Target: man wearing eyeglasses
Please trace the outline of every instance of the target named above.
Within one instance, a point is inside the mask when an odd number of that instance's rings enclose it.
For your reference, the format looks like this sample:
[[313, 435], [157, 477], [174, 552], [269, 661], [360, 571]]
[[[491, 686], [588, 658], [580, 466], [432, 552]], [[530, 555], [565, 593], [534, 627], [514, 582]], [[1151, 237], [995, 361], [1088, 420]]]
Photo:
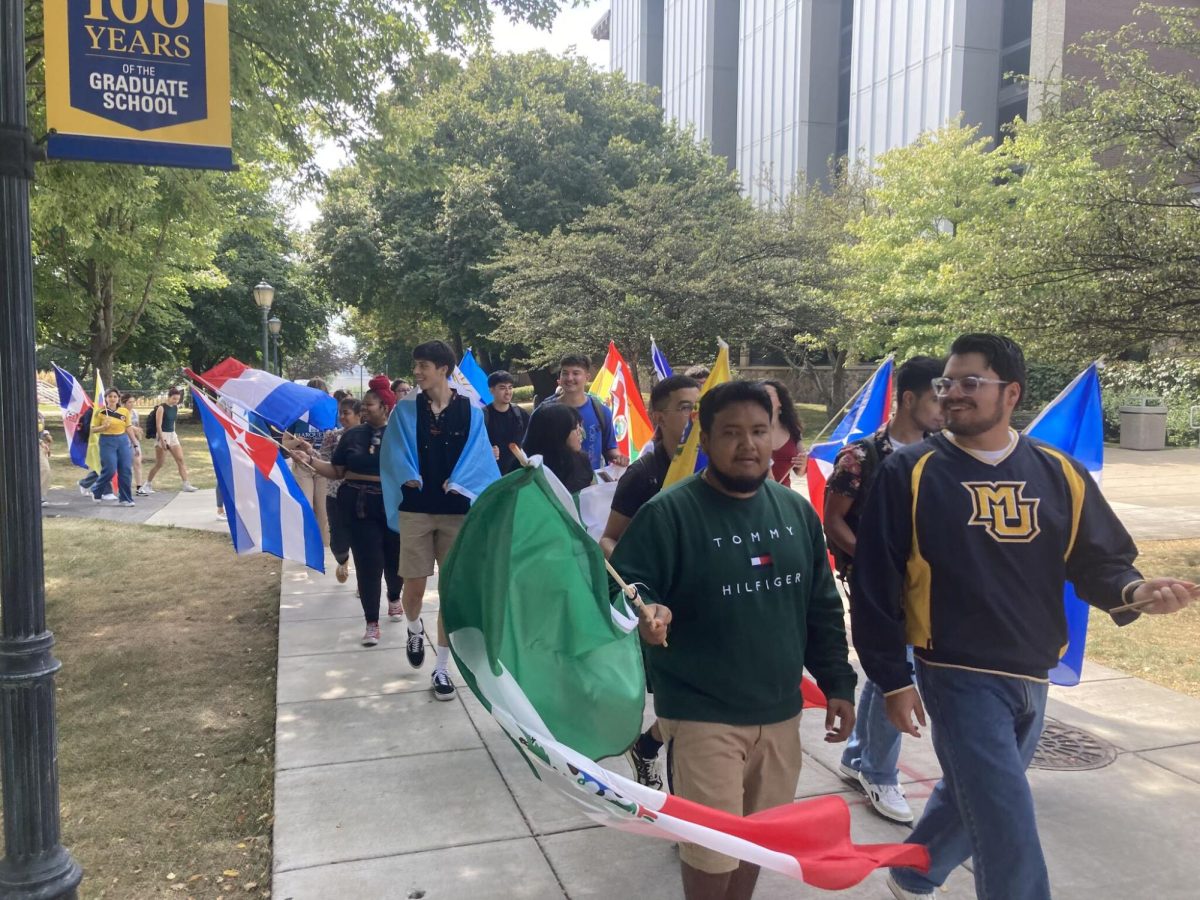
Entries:
[[[1047, 900], [1050, 888], [1026, 772], [1042, 730], [1050, 670], [1057, 664], [1067, 633], [1062, 599], [1065, 580], [1073, 581], [1077, 594], [1124, 626], [1144, 613], [1171, 614], [1198, 597], [1197, 585], [1170, 578], [1144, 579], [1133, 565], [1137, 549], [1084, 467], [1058, 450], [1015, 433], [1009, 421], [1023, 394], [1026, 368], [1021, 347], [1006, 337], [967, 333], [953, 343], [943, 376], [934, 380], [947, 432], [891, 454], [881, 467], [860, 520], [851, 584], [853, 640], [866, 674], [883, 691], [889, 720], [899, 730], [918, 738], [928, 710], [934, 723], [933, 742], [943, 773], [908, 841], [928, 846], [933, 864], [926, 877], [910, 869], [893, 869], [887, 883], [896, 899], [931, 898], [953, 869], [971, 857], [978, 900]], [[906, 657], [906, 644], [913, 645], [918, 693]]]

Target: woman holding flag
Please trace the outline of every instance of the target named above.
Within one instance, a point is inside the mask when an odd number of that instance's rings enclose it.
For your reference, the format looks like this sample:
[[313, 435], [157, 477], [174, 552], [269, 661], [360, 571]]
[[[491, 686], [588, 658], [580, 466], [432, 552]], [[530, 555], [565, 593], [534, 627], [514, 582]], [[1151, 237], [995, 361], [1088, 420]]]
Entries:
[[92, 432], [99, 435], [99, 448], [101, 463], [100, 477], [92, 487], [93, 501], [98, 502], [104, 499], [112, 499], [111, 488], [112, 480], [115, 474], [118, 480], [119, 502], [122, 507], [134, 507], [132, 489], [132, 451], [130, 440], [132, 421], [130, 410], [120, 405], [120, 394], [114, 387], [105, 392], [105, 406], [96, 412], [92, 424]]
[[403, 582], [399, 575], [400, 536], [388, 527], [380, 476], [380, 448], [395, 399], [384, 380], [382, 388], [374, 387], [365, 393], [361, 402], [362, 425], [347, 429], [341, 437], [329, 463], [304, 450], [294, 451], [296, 459], [322, 477], [343, 482], [338, 492], [338, 511], [347, 530], [354, 562], [358, 589], [366, 625], [362, 642], [363, 646], [375, 646], [380, 640], [381, 579], [386, 584], [390, 615], [398, 616], [401, 610], [400, 599]]

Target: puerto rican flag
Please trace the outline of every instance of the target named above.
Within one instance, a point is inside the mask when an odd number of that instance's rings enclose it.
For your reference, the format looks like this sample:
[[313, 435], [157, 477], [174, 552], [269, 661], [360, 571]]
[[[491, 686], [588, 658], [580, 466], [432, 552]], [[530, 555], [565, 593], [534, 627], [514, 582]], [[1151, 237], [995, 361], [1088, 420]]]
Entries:
[[322, 430], [336, 428], [338, 409], [337, 401], [324, 391], [291, 382], [264, 371], [252, 368], [231, 357], [200, 375], [186, 369], [187, 376], [235, 405], [281, 430], [285, 430], [297, 421], [304, 421], [313, 427]]
[[823, 521], [824, 494], [827, 481], [832, 474], [838, 453], [849, 444], [876, 431], [890, 419], [892, 405], [894, 360], [890, 355], [872, 375], [857, 395], [849, 410], [835, 429], [829, 440], [810, 447], [807, 464], [807, 480], [810, 502]]
[[283, 460], [278, 445], [269, 438], [256, 434], [234, 421], [200, 392], [192, 390], [193, 402], [201, 417], [234, 547], [238, 555], [265, 553], [302, 563], [318, 571], [324, 572], [324, 551], [321, 533], [313, 511]]
[[91, 412], [93, 404], [80, 384], [69, 372], [53, 364], [59, 397], [59, 403], [63, 416], [63, 425], [72, 463], [82, 468], [88, 468], [86, 460], [90, 427]]

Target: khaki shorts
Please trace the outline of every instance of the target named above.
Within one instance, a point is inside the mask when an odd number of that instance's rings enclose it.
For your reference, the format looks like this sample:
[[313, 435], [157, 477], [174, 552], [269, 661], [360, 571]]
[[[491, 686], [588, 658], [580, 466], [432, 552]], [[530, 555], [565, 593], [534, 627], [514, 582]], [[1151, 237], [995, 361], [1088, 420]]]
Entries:
[[159, 434], [159, 443], [166, 446], [168, 448], [178, 446], [180, 446], [180, 442], [177, 433], [173, 431], [167, 432], [164, 431]]
[[[693, 721], [658, 719], [667, 748], [671, 789], [675, 795], [719, 810], [743, 816], [794, 801], [802, 760], [799, 726], [800, 715], [766, 726], [741, 726]], [[739, 865], [738, 859], [689, 843], [680, 843], [679, 850], [680, 860], [703, 873], [720, 874], [734, 871]]]
[[399, 511], [400, 551], [399, 574], [403, 579], [433, 576], [435, 559], [439, 566], [444, 563], [462, 526], [465, 515], [439, 515]]

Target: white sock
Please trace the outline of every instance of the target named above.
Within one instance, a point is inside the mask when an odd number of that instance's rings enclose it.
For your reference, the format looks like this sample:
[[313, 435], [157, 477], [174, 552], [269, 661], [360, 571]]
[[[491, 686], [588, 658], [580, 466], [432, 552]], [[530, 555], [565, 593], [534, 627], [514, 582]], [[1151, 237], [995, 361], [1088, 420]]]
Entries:
[[423, 624], [419, 616], [415, 619], [409, 618], [406, 612], [405, 617], [407, 623], [408, 631], [413, 634], [422, 634], [424, 630], [423, 628]]
[[439, 671], [446, 672], [448, 669], [448, 665], [450, 653], [449, 647], [439, 647], [437, 651], [435, 667], [435, 671]]

